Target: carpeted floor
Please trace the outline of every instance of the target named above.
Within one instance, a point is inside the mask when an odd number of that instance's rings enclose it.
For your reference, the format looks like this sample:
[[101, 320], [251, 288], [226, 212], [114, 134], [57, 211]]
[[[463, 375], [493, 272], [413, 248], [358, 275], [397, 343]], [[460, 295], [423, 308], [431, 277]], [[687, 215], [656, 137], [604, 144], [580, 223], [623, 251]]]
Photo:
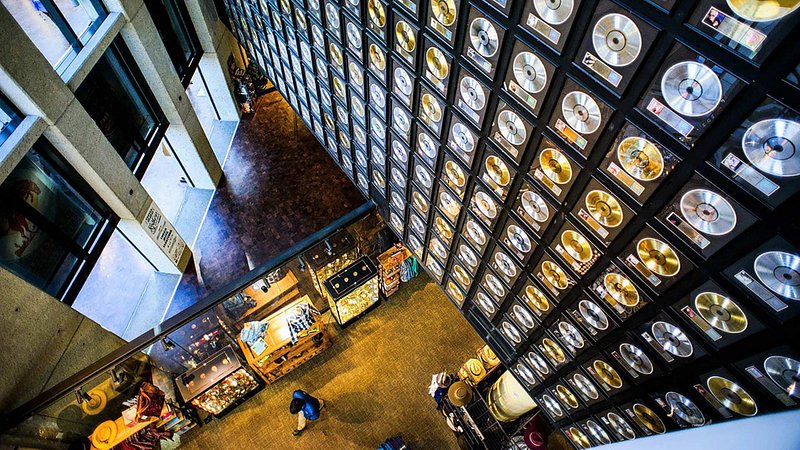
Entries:
[[[455, 371], [484, 344], [439, 288], [425, 275], [421, 274], [385, 303], [334, 336], [334, 345], [316, 358], [263, 390], [223, 418], [183, 435], [181, 449], [238, 449], [374, 449], [389, 436], [402, 435], [412, 449], [458, 449], [455, 439], [427, 392], [432, 374], [445, 369]], [[309, 428], [299, 437], [291, 436], [297, 419], [287, 411], [292, 392], [298, 387], [324, 399], [327, 404], [320, 420], [310, 423]]]

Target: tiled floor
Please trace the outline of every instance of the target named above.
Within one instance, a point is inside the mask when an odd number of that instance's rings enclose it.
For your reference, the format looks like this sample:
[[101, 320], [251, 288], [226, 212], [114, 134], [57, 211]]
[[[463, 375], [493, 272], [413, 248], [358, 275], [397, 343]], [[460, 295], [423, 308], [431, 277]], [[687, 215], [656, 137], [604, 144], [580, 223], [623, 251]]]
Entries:
[[[265, 449], [376, 449], [381, 442], [392, 435], [402, 435], [411, 448], [443, 450], [458, 448], [455, 439], [427, 393], [432, 374], [445, 369], [455, 370], [484, 344], [435, 284], [423, 273], [395, 294], [388, 303], [383, 304], [335, 336], [334, 345], [316, 358], [271, 385], [221, 419], [183, 435], [181, 449]], [[288, 412], [291, 393], [299, 387], [324, 399], [327, 404], [320, 420], [312, 423], [300, 437], [291, 436], [297, 419]]]

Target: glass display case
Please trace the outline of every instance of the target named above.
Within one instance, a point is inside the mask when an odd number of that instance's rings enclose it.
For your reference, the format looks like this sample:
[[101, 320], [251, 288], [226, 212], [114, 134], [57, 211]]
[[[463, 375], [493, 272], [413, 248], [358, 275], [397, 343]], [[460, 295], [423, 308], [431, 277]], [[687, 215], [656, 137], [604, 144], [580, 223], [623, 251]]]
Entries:
[[346, 324], [366, 311], [379, 301], [379, 282], [378, 271], [374, 263], [367, 257], [362, 257], [353, 263], [326, 280], [324, 284], [325, 289], [324, 294], [328, 300], [332, 314], [340, 325]]
[[232, 408], [248, 398], [264, 386], [260, 383], [239, 360], [232, 347], [228, 346], [204, 361], [196, 367], [177, 377], [175, 382], [183, 401], [205, 412], [218, 417], [223, 415]]
[[313, 247], [304, 253], [303, 257], [311, 270], [313, 284], [317, 291], [323, 296], [327, 295], [323, 284], [328, 278], [355, 262], [359, 255], [357, 245], [351, 234], [346, 230], [341, 230]]

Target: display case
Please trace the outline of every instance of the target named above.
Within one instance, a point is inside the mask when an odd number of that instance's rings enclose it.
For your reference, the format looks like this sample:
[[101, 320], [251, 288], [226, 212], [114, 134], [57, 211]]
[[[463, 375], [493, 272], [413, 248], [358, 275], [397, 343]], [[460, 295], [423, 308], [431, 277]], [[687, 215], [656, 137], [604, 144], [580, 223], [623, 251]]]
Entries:
[[372, 261], [367, 257], [363, 257], [326, 280], [324, 284], [325, 288], [324, 296], [328, 299], [331, 311], [338, 324], [344, 325], [365, 312], [379, 301], [379, 283], [378, 270]]
[[264, 387], [238, 359], [232, 347], [228, 346], [210, 357], [194, 368], [177, 377], [175, 382], [183, 401], [211, 415], [220, 417]]
[[303, 257], [311, 270], [313, 284], [317, 291], [323, 296], [327, 295], [323, 283], [329, 278], [354, 262], [358, 256], [358, 250], [355, 242], [350, 233], [346, 230], [342, 230], [316, 245], [304, 253]]

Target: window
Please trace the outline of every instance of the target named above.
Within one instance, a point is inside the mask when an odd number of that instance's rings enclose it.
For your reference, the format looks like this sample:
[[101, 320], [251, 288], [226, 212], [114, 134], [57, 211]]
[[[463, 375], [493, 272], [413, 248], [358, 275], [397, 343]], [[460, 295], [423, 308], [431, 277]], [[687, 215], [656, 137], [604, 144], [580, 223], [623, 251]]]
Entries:
[[202, 54], [197, 36], [184, 2], [173, 0], [145, 0], [145, 4], [152, 18], [174, 66], [184, 86], [187, 87], [198, 64]]
[[6, 97], [0, 94], [0, 144], [1, 146], [22, 120], [21, 114], [11, 104]]
[[76, 96], [125, 162], [137, 177], [141, 178], [153, 153], [164, 134], [167, 125], [166, 120], [120, 35], [115, 40], [76, 91]]
[[113, 230], [110, 211], [69, 165], [64, 162], [45, 139], [41, 138], [14, 169], [0, 186], [0, 265], [55, 297], [69, 301], [74, 298], [108, 237]]
[[2, 0], [2, 3], [37, 47], [58, 73], [62, 73], [66, 67], [70, 64], [82, 47], [86, 44], [107, 14], [98, 0]]

